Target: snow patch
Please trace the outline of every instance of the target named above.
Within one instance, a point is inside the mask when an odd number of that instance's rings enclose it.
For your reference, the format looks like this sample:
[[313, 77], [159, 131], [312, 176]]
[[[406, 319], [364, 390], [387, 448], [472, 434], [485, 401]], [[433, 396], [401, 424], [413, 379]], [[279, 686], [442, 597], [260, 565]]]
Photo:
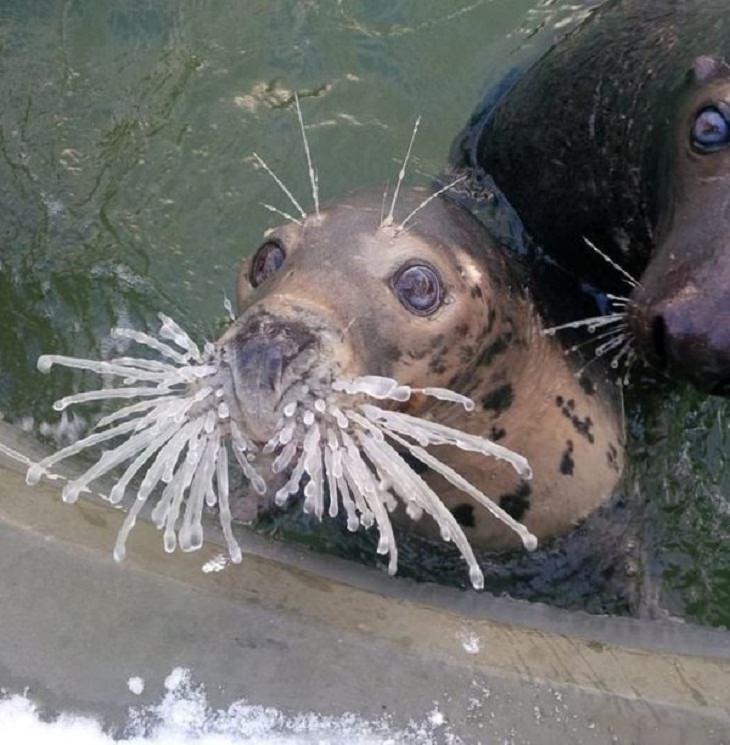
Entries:
[[[131, 708], [128, 722], [122, 730], [112, 733], [105, 731], [100, 722], [93, 718], [64, 712], [51, 721], [42, 719], [35, 703], [25, 695], [12, 695], [0, 700], [0, 730], [3, 742], [41, 742], [45, 745], [112, 745], [119, 742], [134, 745], [342, 745], [432, 745], [445, 739], [452, 745], [462, 745], [462, 740], [445, 730], [446, 719], [436, 705], [421, 723], [412, 722], [406, 730], [394, 730], [386, 717], [373, 721], [368, 721], [348, 712], [338, 717], [330, 717], [310, 712], [289, 714], [274, 708], [254, 705], [243, 700], [233, 703], [226, 709], [213, 709], [208, 702], [204, 688], [193, 684], [189, 670], [177, 667], [164, 680], [165, 693], [159, 704]], [[139, 684], [144, 687], [142, 678], [130, 678], [127, 685], [131, 690]]]

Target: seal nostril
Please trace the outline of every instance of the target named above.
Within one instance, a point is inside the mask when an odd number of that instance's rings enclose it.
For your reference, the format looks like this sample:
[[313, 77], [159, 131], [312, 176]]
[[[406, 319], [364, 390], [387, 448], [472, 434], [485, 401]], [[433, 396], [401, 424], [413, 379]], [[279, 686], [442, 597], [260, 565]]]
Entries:
[[666, 367], [668, 361], [667, 354], [667, 331], [665, 319], [660, 315], [658, 315], [653, 319], [651, 328], [653, 349], [658, 362], [661, 367]]

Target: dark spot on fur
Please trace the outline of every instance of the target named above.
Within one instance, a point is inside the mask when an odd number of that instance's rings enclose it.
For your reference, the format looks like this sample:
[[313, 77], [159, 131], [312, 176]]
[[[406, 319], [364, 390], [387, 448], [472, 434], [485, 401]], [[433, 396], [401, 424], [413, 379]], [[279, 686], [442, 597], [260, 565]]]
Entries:
[[454, 517], [461, 527], [475, 527], [474, 509], [472, 505], [464, 503], [453, 508], [451, 511]]
[[575, 463], [572, 455], [574, 451], [574, 445], [571, 439], [566, 442], [566, 449], [561, 458], [559, 469], [561, 474], [568, 476], [573, 476], [574, 473]]
[[510, 408], [514, 401], [514, 393], [511, 384], [505, 384], [486, 395], [482, 400], [482, 405], [485, 410], [491, 410], [498, 414]]
[[516, 520], [520, 520], [530, 507], [531, 488], [528, 484], [523, 482], [514, 492], [506, 494], [500, 497], [499, 504], [508, 514]]
[[497, 356], [505, 352], [508, 348], [511, 338], [511, 334], [504, 334], [496, 339], [491, 345], [487, 347], [478, 361], [478, 364], [483, 365], [490, 365]]
[[[576, 432], [585, 438], [591, 444], [595, 443], [595, 438], [591, 430], [594, 424], [590, 416], [582, 419], [574, 413], [575, 405], [575, 401], [571, 398], [562, 408], [562, 413], [566, 418], [570, 420]], [[558, 396], [555, 401], [560, 405], [557, 401], [562, 401], [562, 397]]]
[[492, 426], [489, 437], [493, 442], [497, 442], [501, 440], [505, 437], [507, 433], [505, 429], [501, 427]]
[[431, 360], [429, 364], [429, 371], [437, 375], [440, 375], [446, 372], [447, 366], [445, 362], [442, 353], [440, 355]]
[[618, 459], [618, 452], [615, 446], [611, 443], [609, 443], [608, 449], [606, 452], [606, 457], [610, 468], [611, 468], [618, 473], [620, 469]]
[[480, 298], [484, 295], [483, 294], [481, 287], [478, 285], [474, 285], [471, 289], [470, 293], [472, 298]]
[[486, 333], [489, 334], [492, 332], [497, 316], [495, 308], [490, 308], [487, 322]]
[[579, 383], [583, 391], [588, 395], [594, 395], [597, 389], [593, 381], [585, 375], [582, 375], [579, 380]]
[[558, 407], [562, 407], [564, 403], [564, 400], [562, 396], [558, 395], [555, 400]]
[[469, 331], [469, 326], [466, 322], [458, 325], [455, 330], [456, 335], [463, 337], [468, 335]]

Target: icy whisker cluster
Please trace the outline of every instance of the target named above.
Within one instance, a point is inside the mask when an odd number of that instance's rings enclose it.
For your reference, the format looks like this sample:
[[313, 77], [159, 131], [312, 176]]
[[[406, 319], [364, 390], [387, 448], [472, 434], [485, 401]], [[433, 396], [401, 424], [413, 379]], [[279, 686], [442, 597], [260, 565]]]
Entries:
[[[537, 547], [536, 537], [471, 483], [425, 449], [432, 445], [448, 445], [504, 460], [525, 480], [532, 477], [530, 466], [523, 457], [484, 438], [468, 434], [435, 422], [363, 402], [364, 397], [404, 402], [416, 393], [462, 405], [469, 411], [475, 406], [471, 400], [455, 392], [439, 388], [411, 388], [389, 378], [366, 376], [349, 381], [334, 382], [334, 393], [353, 395], [352, 405], [336, 405], [334, 396], [328, 400], [316, 399], [311, 407], [293, 403], [286, 407], [280, 432], [262, 449], [264, 453], [278, 453], [272, 467], [276, 473], [291, 467], [291, 476], [275, 495], [277, 505], [284, 505], [290, 497], [299, 494], [304, 481], [304, 510], [321, 519], [326, 512], [332, 518], [344, 510], [349, 531], [376, 526], [379, 532], [378, 554], [389, 556], [388, 570], [391, 575], [397, 571], [398, 551], [389, 515], [402, 503], [409, 517], [418, 520], [425, 512], [435, 520], [445, 541], [453, 541], [468, 564], [471, 583], [479, 590], [484, 586], [484, 577], [464, 531], [433, 489], [405, 460], [402, 453], [408, 453], [472, 498], [515, 532], [529, 551]], [[301, 442], [297, 444], [296, 433], [301, 433]]]
[[134, 477], [144, 475], [118, 535], [114, 551], [115, 560], [124, 559], [126, 540], [141, 510], [157, 486], [163, 490], [151, 514], [155, 526], [164, 531], [164, 549], [171, 553], [178, 544], [184, 552], [198, 549], [203, 542], [202, 514], [204, 505], [218, 508], [222, 528], [232, 561], [241, 561], [241, 550], [232, 534], [226, 441], [234, 431], [232, 448], [254, 488], [262, 494], [267, 487], [246, 457], [255, 449], [242, 434], [231, 427], [230, 413], [225, 398], [230, 382], [228, 372], [219, 357], [219, 351], [209, 344], [202, 351], [173, 320], [161, 314], [162, 325], [157, 337], [127, 328], [112, 329], [111, 335], [151, 349], [163, 359], [121, 357], [107, 361], [97, 361], [54, 355], [40, 356], [37, 367], [47, 373], [54, 364], [84, 370], [121, 380], [121, 384], [67, 396], [53, 404], [57, 412], [79, 403], [126, 399], [135, 401], [103, 417], [86, 437], [30, 466], [25, 480], [33, 485], [60, 462], [90, 448], [120, 440], [118, 444], [103, 451], [99, 460], [82, 474], [66, 482], [62, 495], [65, 502], [73, 502], [95, 482], [123, 464], [128, 464], [105, 498], [113, 504], [121, 504]]

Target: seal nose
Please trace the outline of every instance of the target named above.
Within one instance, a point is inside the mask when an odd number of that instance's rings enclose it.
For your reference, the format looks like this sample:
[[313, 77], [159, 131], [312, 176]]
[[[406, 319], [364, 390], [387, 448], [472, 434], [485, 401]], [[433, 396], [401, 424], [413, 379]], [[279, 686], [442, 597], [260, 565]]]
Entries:
[[644, 307], [638, 306], [631, 324], [639, 348], [643, 349], [648, 360], [657, 367], [687, 380], [702, 390], [719, 395], [730, 395], [730, 319], [708, 311], [704, 298], [696, 297], [686, 300], [675, 297], [656, 302]]
[[286, 367], [314, 342], [314, 335], [302, 324], [287, 321], [270, 316], [260, 316], [252, 319], [240, 329], [232, 343], [237, 375], [246, 381], [247, 387], [259, 389], [268, 393], [274, 392], [280, 385]]
[[280, 383], [284, 364], [284, 354], [283, 343], [279, 340], [273, 340], [263, 337], [254, 337], [240, 341], [237, 352], [237, 360], [240, 374], [247, 378], [255, 387], [263, 389], [272, 393]]
[[248, 436], [256, 441], [265, 442], [274, 432], [279, 418], [278, 407], [282, 397], [293, 382], [300, 379], [306, 370], [306, 362], [312, 356], [304, 353], [315, 348], [315, 336], [303, 324], [278, 318], [268, 314], [261, 314], [240, 323], [225, 343], [230, 359], [238, 419]]

